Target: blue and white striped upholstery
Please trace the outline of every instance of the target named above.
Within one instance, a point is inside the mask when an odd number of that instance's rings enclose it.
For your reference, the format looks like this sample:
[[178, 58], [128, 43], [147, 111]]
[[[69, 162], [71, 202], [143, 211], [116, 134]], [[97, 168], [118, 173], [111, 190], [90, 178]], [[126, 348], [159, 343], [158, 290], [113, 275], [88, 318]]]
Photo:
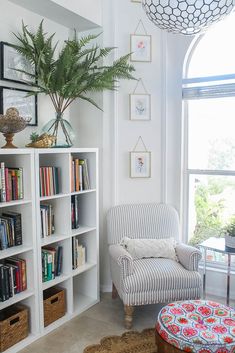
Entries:
[[130, 254], [119, 244], [122, 238], [126, 236], [133, 238], [162, 238], [175, 237], [177, 240], [179, 236], [179, 224], [178, 215], [175, 209], [169, 205], [153, 203], [153, 204], [122, 205], [113, 207], [108, 213], [107, 219], [108, 229], [108, 237], [112, 280], [124, 304], [130, 306], [189, 299], [195, 299], [200, 298], [202, 284], [201, 277], [198, 272], [198, 263], [201, 257], [200, 251], [193, 247], [183, 244], [177, 244], [176, 251], [179, 262], [168, 259], [156, 258], [133, 260]]
[[173, 237], [178, 241], [179, 235], [179, 224], [178, 215], [175, 209], [169, 205], [153, 203], [151, 204], [143, 204], [121, 205], [113, 207], [108, 213], [107, 217], [108, 233], [108, 244], [119, 244], [122, 238], [126, 236], [130, 238], [159, 238], [157, 239]]

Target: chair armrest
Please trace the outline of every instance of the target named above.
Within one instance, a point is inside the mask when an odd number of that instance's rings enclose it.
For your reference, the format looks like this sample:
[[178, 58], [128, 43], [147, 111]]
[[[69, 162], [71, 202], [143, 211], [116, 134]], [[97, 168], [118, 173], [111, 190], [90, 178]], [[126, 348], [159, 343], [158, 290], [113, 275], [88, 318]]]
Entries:
[[200, 250], [195, 247], [180, 243], [181, 244], [177, 244], [175, 250], [180, 263], [188, 270], [191, 271], [198, 271], [198, 265], [200, 260], [202, 256]]
[[122, 273], [124, 277], [127, 276], [131, 275], [133, 272], [133, 259], [132, 257], [122, 246], [118, 245], [110, 245], [109, 248], [110, 255], [114, 261], [116, 261], [118, 264], [122, 269]]

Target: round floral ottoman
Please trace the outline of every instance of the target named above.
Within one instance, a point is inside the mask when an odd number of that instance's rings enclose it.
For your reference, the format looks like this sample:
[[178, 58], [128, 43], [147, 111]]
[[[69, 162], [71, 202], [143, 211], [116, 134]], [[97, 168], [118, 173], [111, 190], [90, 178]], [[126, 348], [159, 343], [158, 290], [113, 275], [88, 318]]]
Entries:
[[163, 307], [158, 316], [158, 320], [156, 326], [156, 342], [159, 353], [180, 353], [184, 352], [203, 353], [235, 353], [235, 311], [231, 308], [212, 301], [198, 300], [175, 302]]

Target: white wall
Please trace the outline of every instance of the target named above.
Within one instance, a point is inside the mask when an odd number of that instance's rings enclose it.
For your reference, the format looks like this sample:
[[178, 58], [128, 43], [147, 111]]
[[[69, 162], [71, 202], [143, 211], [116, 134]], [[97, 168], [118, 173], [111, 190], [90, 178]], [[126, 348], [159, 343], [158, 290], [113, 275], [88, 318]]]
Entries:
[[[17, 32], [21, 31], [22, 20], [32, 29], [37, 28], [39, 24], [42, 19], [42, 17], [31, 12], [19, 6], [14, 4], [7, 0], [1, 0], [0, 23], [0, 41], [6, 41], [4, 42], [15, 43], [16, 41], [13, 32]], [[53, 118], [55, 114], [53, 106], [49, 98], [41, 95], [39, 95], [38, 104], [38, 127], [28, 127], [23, 131], [15, 135], [14, 140], [15, 144], [19, 147], [24, 147], [27, 141], [28, 143], [30, 134], [34, 131], [39, 131], [42, 126], [49, 120]], [[62, 41], [68, 38], [69, 33], [67, 28], [60, 25], [45, 18], [44, 24], [45, 30], [49, 33], [55, 33], [55, 41]], [[12, 86], [12, 83], [5, 81], [0, 81], [0, 86]], [[0, 146], [2, 146], [4, 141], [2, 134], [0, 136]], [[18, 85], [14, 84], [14, 87], [22, 88], [22, 85]], [[68, 117], [69, 111], [64, 114]], [[24, 88], [28, 88], [24, 86]]]
[[69, 0], [71, 1], [65, 0], [51, 0], [54, 2], [68, 9], [73, 12], [77, 13], [78, 15], [83, 17], [101, 26], [102, 24], [102, 13], [101, 0], [85, 0], [87, 1], [81, 0]]

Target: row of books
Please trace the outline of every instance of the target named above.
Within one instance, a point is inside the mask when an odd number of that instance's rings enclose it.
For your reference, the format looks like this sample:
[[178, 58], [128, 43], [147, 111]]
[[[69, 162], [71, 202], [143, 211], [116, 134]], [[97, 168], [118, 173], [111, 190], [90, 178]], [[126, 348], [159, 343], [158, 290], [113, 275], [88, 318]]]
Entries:
[[41, 237], [44, 238], [51, 235], [55, 232], [54, 219], [53, 209], [51, 204], [40, 204], [40, 208], [41, 226]]
[[23, 199], [23, 169], [22, 167], [16, 168], [5, 167], [5, 162], [1, 162], [0, 165], [0, 201], [3, 202], [7, 202], [9, 201]]
[[22, 245], [22, 227], [21, 214], [16, 212], [10, 211], [6, 212], [4, 212], [0, 217], [0, 250], [4, 250], [11, 247], [16, 246]]
[[62, 271], [63, 248], [62, 246], [61, 246], [58, 246], [54, 247], [43, 247], [42, 250], [42, 281], [45, 282], [52, 280], [57, 276], [61, 276], [60, 275]]
[[71, 217], [72, 229], [76, 229], [79, 228], [79, 204], [78, 199], [79, 201], [79, 195], [72, 195], [71, 198]]
[[26, 264], [26, 260], [20, 258], [10, 257], [0, 264], [0, 301], [3, 302], [7, 300], [17, 294], [27, 289], [27, 279]]
[[72, 263], [73, 269], [76, 269], [81, 266], [85, 264], [86, 260], [86, 248], [82, 245], [81, 245], [76, 237], [73, 237], [72, 240]]
[[90, 185], [88, 168], [88, 164], [87, 159], [80, 159], [76, 158], [71, 161], [71, 192], [74, 192], [86, 190], [90, 189]]
[[59, 193], [59, 167], [40, 167], [40, 173], [39, 177], [40, 185], [40, 196], [51, 196]]

